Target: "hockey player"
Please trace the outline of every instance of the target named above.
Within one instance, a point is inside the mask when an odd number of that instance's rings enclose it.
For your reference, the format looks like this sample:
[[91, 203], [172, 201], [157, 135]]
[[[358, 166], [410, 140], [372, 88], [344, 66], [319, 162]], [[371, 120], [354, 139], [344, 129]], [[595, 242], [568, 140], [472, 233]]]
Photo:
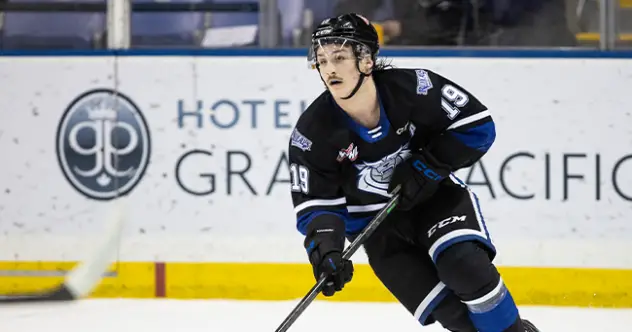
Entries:
[[353, 262], [341, 258], [345, 237], [351, 241], [385, 204], [395, 186], [402, 185], [401, 202], [364, 245], [372, 270], [385, 286], [423, 326], [437, 321], [450, 331], [515, 332], [538, 331], [530, 322], [521, 319], [511, 294], [492, 262], [496, 252], [488, 233], [476, 196], [452, 172], [472, 165], [486, 153], [495, 139], [494, 122], [485, 106], [461, 86], [427, 69], [396, 69], [377, 61], [378, 40], [376, 31], [364, 17], [354, 14], [345, 14], [322, 22], [313, 33], [309, 61], [318, 71], [327, 89], [304, 112], [295, 126], [289, 145], [292, 196], [298, 229], [305, 237], [304, 244], [316, 278], [325, 273], [329, 278], [323, 290], [324, 296], [331, 296], [352, 279]]

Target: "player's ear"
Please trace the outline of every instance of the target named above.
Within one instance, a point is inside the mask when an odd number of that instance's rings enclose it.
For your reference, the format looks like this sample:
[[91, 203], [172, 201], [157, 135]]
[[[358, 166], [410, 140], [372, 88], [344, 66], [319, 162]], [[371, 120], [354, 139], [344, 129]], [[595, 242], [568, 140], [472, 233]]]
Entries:
[[373, 60], [369, 57], [363, 57], [361, 61], [360, 62], [360, 67], [361, 71], [365, 74], [370, 74], [372, 71], [375, 64]]

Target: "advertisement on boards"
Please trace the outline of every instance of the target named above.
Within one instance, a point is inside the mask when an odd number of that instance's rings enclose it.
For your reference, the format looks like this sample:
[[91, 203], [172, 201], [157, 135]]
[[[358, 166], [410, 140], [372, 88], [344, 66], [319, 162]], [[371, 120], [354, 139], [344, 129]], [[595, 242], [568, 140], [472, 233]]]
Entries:
[[[77, 57], [0, 59], [2, 95], [0, 99], [0, 149], [3, 153], [2, 199], [0, 229], [14, 249], [4, 256], [72, 258], [72, 250], [100, 231], [100, 217], [113, 201], [123, 196], [131, 211], [121, 254], [122, 259], [265, 261], [303, 261], [302, 239], [296, 228], [289, 187], [290, 179], [287, 150], [294, 123], [324, 88], [317, 72], [308, 69], [304, 58], [166, 57]], [[501, 248], [556, 248], [556, 242], [568, 241], [574, 249], [595, 252], [595, 243], [606, 243], [604, 251], [632, 240], [632, 129], [632, 102], [626, 96], [632, 80], [632, 65], [622, 60], [395, 58], [392, 63], [398, 67], [427, 68], [450, 78], [478, 97], [490, 110], [496, 122], [497, 141], [481, 162], [456, 174], [478, 194], [491, 235]], [[532, 254], [500, 253], [507, 264], [558, 264], [586, 260], [570, 252], [551, 256], [539, 251]], [[26, 245], [26, 235], [42, 238], [41, 245]], [[628, 257], [613, 258], [612, 265], [629, 265]], [[46, 247], [55, 242], [55, 250]]]

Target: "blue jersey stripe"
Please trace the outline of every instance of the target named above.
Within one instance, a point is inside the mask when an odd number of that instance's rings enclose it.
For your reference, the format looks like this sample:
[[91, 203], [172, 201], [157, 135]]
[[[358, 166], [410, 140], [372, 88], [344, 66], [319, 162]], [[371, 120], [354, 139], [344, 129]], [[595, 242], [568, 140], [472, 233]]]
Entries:
[[495, 125], [493, 121], [490, 121], [475, 127], [462, 131], [449, 131], [452, 135], [469, 147], [485, 152], [489, 149], [495, 140], [496, 134], [495, 129]]

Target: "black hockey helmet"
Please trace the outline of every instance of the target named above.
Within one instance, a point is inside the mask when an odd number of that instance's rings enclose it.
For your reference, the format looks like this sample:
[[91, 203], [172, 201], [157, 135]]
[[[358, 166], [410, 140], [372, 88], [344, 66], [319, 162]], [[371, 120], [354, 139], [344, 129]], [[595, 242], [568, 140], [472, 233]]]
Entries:
[[311, 36], [311, 45], [308, 57], [310, 64], [317, 67], [316, 50], [321, 46], [328, 44], [335, 44], [352, 46], [355, 53], [358, 58], [369, 55], [374, 61], [379, 51], [378, 34], [374, 26], [363, 17], [354, 13], [350, 13], [326, 19], [314, 30]]
[[311, 67], [319, 69], [317, 54], [319, 49], [326, 45], [337, 45], [340, 47], [350, 46], [352, 49], [356, 58], [356, 65], [360, 73], [360, 77], [354, 89], [351, 94], [343, 99], [349, 99], [356, 93], [362, 84], [365, 77], [370, 75], [361, 72], [359, 66], [360, 60], [368, 56], [375, 62], [377, 56], [379, 52], [379, 45], [378, 34], [374, 26], [365, 18], [355, 13], [348, 13], [336, 17], [325, 19], [313, 32], [311, 38], [311, 44], [308, 56], [308, 61]]

